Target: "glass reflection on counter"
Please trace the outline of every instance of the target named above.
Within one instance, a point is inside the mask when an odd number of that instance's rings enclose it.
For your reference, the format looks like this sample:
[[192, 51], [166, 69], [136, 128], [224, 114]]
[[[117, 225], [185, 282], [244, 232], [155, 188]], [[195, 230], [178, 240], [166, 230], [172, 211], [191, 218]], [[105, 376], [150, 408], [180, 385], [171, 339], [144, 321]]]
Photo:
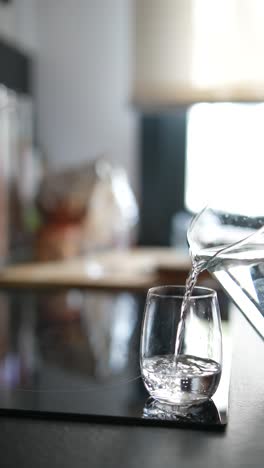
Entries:
[[178, 422], [204, 424], [202, 423], [211, 424], [221, 424], [220, 416], [216, 406], [211, 399], [202, 403], [188, 407], [171, 406], [173, 405], [164, 404], [150, 397], [146, 402], [143, 411], [142, 417], [145, 419], [154, 420], [158, 420], [170, 422]]
[[19, 386], [29, 386], [33, 381], [36, 368], [37, 357], [35, 347], [35, 316], [29, 304], [28, 299], [22, 302], [17, 306], [16, 301], [11, 301], [7, 294], [1, 293], [0, 296], [0, 384], [1, 388], [15, 388]]
[[129, 357], [129, 342], [134, 330], [137, 319], [137, 312], [135, 300], [128, 294], [123, 293], [116, 296], [106, 295], [98, 301], [98, 295], [87, 295], [85, 299], [85, 307], [82, 313], [81, 318], [83, 326], [89, 340], [96, 363], [95, 375], [99, 377], [106, 377], [111, 374], [115, 374], [120, 372], [127, 366]]
[[[76, 290], [39, 294], [27, 293], [21, 301], [19, 293], [9, 301], [8, 295], [0, 294], [0, 382], [1, 388], [29, 388], [38, 386], [38, 376], [43, 373], [47, 366], [63, 370], [73, 377], [78, 375], [84, 377], [88, 383], [99, 381], [109, 381], [119, 375], [125, 378], [134, 375], [135, 364], [136, 360], [134, 350], [131, 363], [131, 351], [130, 342], [133, 336], [138, 319], [138, 307], [136, 299], [129, 294], [123, 293], [113, 295], [105, 293], [83, 292]], [[47, 382], [48, 387], [53, 382]]]

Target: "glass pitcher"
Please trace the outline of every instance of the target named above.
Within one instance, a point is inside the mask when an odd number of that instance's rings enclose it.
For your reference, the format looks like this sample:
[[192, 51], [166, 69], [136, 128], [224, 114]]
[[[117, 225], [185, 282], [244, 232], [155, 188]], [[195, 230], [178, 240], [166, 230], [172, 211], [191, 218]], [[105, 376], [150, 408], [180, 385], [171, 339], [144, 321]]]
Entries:
[[212, 274], [258, 332], [264, 339], [264, 216], [260, 216], [256, 213], [248, 215], [246, 213], [236, 214], [218, 211], [207, 205], [192, 221], [187, 232], [187, 237], [191, 255], [193, 260], [201, 265], [201, 270], [207, 269]]

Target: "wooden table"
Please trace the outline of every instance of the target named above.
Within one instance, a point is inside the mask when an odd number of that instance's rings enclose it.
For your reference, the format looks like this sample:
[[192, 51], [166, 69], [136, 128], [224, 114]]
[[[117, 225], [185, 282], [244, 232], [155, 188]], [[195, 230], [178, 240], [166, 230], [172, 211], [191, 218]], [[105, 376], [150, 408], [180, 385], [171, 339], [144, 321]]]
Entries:
[[173, 248], [137, 248], [126, 250], [113, 250], [95, 253], [82, 258], [59, 262], [37, 263], [9, 266], [3, 269], [0, 274], [0, 287], [41, 287], [45, 288], [56, 287], [73, 287], [106, 290], [145, 290], [155, 285], [164, 284], [184, 284], [190, 267], [190, 260], [188, 256], [180, 253]]

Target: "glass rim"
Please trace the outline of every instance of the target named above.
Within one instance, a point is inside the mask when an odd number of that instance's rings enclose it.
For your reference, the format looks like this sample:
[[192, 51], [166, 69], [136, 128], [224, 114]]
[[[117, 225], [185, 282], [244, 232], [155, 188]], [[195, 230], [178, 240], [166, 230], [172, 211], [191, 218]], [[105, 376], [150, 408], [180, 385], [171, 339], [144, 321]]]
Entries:
[[[147, 295], [149, 296], [150, 295], [162, 298], [172, 298], [183, 299], [185, 290], [186, 290], [186, 286], [184, 285], [158, 285], [160, 286], [155, 286], [149, 289]], [[216, 297], [216, 291], [213, 289], [201, 286], [195, 286], [191, 295], [189, 299], [191, 300], [196, 299], [200, 299], [211, 298]], [[175, 291], [175, 293], [167, 294], [162, 293], [163, 290], [164, 292], [169, 289], [171, 289]], [[200, 292], [204, 291], [204, 294], [200, 294], [196, 295], [195, 291], [199, 290]], [[182, 293], [177, 293], [177, 289], [182, 291]]]

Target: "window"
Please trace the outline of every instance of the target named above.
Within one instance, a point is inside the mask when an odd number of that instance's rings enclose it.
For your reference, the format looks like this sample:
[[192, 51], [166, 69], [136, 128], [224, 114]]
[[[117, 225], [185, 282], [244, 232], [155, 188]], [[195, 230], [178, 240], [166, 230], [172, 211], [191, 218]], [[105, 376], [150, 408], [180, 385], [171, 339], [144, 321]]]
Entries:
[[226, 210], [239, 214], [264, 215], [264, 103], [254, 104], [218, 103], [211, 104], [202, 103], [192, 106], [188, 112], [187, 123], [187, 147], [185, 203], [187, 209], [193, 212], [198, 212], [205, 204], [210, 203], [215, 209]]

